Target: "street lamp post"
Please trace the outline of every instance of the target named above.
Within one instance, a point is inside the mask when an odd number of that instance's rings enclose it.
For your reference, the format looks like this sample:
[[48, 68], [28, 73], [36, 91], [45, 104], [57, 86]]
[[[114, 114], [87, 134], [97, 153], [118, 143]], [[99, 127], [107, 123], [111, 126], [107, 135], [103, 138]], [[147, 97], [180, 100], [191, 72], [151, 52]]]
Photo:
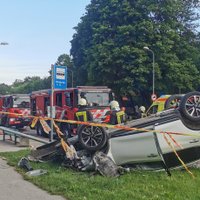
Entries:
[[153, 94], [151, 95], [155, 95], [155, 55], [153, 51], [153, 49], [152, 51], [149, 47], [145, 46], [144, 48], [143, 46], [143, 49], [151, 52], [153, 57], [153, 73], [152, 71], [153, 75], [153, 81], [152, 79], [153, 83]]

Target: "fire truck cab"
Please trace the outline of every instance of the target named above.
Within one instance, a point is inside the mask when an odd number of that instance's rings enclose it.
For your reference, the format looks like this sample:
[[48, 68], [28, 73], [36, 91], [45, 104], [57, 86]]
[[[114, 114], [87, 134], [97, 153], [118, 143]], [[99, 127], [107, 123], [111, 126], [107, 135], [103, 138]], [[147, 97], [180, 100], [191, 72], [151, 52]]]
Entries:
[[[109, 105], [110, 101], [112, 101], [114, 96], [110, 89], [105, 86], [79, 86], [75, 88], [69, 88], [65, 90], [55, 90], [53, 96], [53, 105], [55, 109], [55, 113], [53, 118], [58, 119], [75, 120], [75, 114], [78, 110], [78, 100], [81, 98], [85, 98], [87, 102], [87, 108], [91, 113], [95, 122], [103, 120], [101, 119], [105, 117], [106, 112], [110, 110]], [[51, 93], [51, 89], [45, 90], [36, 91], [32, 92], [31, 96], [31, 114], [35, 116], [50, 117]], [[60, 128], [64, 133], [70, 126], [65, 123], [59, 123]], [[36, 125], [37, 133], [42, 135], [45, 134], [42, 129], [41, 125], [39, 123]]]
[[0, 125], [10, 127], [22, 128], [25, 126], [29, 125], [31, 121], [31, 119], [27, 117], [24, 117], [30, 115], [30, 96], [27, 94], [14, 94], [12, 95], [1, 95], [0, 98]]

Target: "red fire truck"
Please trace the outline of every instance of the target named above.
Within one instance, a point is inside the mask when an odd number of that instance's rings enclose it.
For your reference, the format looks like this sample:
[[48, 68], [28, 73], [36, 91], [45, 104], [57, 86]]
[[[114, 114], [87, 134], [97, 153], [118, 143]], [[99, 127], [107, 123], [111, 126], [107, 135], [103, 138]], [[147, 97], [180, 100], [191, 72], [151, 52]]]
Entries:
[[[29, 125], [31, 121], [31, 119], [27, 117], [24, 117], [30, 115], [30, 96], [26, 94], [14, 94], [12, 95], [1, 95], [0, 98], [0, 125], [10, 127], [22, 128], [25, 126]], [[11, 113], [12, 114], [7, 114], [7, 113]]]
[[[75, 120], [75, 114], [78, 110], [78, 100], [81, 98], [87, 98], [88, 108], [93, 116], [94, 121], [101, 121], [101, 119], [105, 117], [106, 112], [110, 110], [109, 105], [110, 101], [112, 101], [114, 96], [112, 92], [108, 87], [104, 86], [79, 86], [75, 88], [69, 88], [65, 90], [55, 90], [53, 96], [53, 105], [55, 108], [55, 119], [60, 119]], [[35, 116], [50, 117], [51, 93], [51, 89], [45, 90], [35, 91], [31, 93], [31, 114]], [[65, 123], [60, 123], [58, 124], [63, 133], [68, 133], [69, 131], [74, 134], [75, 134], [73, 130], [75, 130], [72, 125]], [[37, 123], [36, 125], [37, 135], [46, 135], [40, 123]]]

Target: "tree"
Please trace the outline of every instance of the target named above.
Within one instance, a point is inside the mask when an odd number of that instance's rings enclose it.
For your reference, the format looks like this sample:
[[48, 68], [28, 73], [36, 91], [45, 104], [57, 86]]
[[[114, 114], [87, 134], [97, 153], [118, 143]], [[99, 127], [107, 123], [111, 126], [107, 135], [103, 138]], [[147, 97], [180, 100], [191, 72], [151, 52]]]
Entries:
[[51, 81], [50, 77], [48, 77], [41, 79], [40, 77], [36, 76], [31, 77], [27, 76], [29, 77], [24, 78], [24, 80], [16, 80], [11, 86], [10, 93], [25, 93], [27, 94], [32, 92], [33, 91], [41, 90], [43, 89], [47, 89], [51, 87]]
[[0, 94], [2, 95], [9, 94], [10, 90], [10, 87], [7, 85], [3, 83], [1, 84], [0, 85]]
[[152, 0], [148, 1], [144, 0], [92, 0], [86, 9], [86, 14], [82, 17], [80, 22], [75, 29], [76, 33], [73, 35], [71, 53], [73, 57], [76, 68], [79, 84], [106, 85], [112, 88], [118, 93], [125, 93], [130, 92], [135, 94], [139, 94], [146, 98], [149, 97], [152, 90], [152, 57], [142, 50], [144, 46], [149, 46], [155, 53], [156, 93], [171, 93], [186, 92], [195, 88], [200, 84], [199, 73], [199, 65], [200, 59], [198, 54], [199, 48], [196, 46], [199, 41], [198, 35], [195, 31], [198, 16], [195, 10], [200, 7], [198, 0]]

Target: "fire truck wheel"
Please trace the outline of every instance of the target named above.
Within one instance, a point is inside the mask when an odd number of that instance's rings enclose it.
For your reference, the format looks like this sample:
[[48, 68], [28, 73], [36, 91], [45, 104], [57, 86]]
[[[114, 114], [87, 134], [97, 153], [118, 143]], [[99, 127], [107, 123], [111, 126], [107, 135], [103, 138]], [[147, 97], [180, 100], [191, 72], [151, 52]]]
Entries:
[[9, 126], [8, 117], [6, 116], [2, 118], [1, 125], [7, 127]]
[[1, 125], [4, 126], [6, 126], [6, 120], [7, 122], [6, 117], [2, 117], [1, 121]]
[[45, 133], [42, 126], [40, 125], [42, 124], [37, 124], [37, 130], [36, 128], [37, 134], [37, 135], [41, 136], [45, 136], [45, 138], [47, 134]]
[[105, 145], [108, 139], [107, 134], [104, 128], [95, 126], [82, 125], [78, 128], [77, 132], [79, 140], [80, 143], [83, 148], [90, 151], [96, 151], [102, 149]]

